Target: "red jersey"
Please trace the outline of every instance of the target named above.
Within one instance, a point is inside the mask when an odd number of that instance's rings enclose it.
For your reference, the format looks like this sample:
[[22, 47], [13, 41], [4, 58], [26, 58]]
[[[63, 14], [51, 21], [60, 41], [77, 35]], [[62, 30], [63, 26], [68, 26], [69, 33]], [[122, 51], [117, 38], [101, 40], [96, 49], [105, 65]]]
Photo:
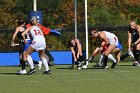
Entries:
[[[38, 24], [38, 26], [43, 32], [43, 34], [49, 34], [50, 30], [50, 28], [47, 28], [40, 24]], [[29, 24], [27, 24], [26, 27], [28, 28], [32, 25]]]

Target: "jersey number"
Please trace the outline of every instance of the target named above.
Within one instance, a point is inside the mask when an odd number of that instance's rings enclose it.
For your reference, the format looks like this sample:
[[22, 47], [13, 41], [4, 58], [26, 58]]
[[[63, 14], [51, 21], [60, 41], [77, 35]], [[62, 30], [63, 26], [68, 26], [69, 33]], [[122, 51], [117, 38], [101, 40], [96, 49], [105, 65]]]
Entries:
[[35, 35], [41, 35], [41, 34], [40, 30], [38, 30], [34, 29]]

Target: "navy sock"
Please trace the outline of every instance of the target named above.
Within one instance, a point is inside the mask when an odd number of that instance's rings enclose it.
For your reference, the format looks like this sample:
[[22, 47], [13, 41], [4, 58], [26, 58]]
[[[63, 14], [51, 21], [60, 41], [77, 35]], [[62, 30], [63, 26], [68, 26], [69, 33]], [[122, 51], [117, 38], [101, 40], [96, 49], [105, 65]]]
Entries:
[[22, 70], [26, 69], [25, 68], [25, 62], [22, 60], [20, 60], [20, 63], [22, 67]]
[[39, 62], [34, 60], [33, 61], [34, 64], [39, 64]]
[[104, 67], [107, 66], [108, 57], [105, 55], [103, 55], [102, 62]]

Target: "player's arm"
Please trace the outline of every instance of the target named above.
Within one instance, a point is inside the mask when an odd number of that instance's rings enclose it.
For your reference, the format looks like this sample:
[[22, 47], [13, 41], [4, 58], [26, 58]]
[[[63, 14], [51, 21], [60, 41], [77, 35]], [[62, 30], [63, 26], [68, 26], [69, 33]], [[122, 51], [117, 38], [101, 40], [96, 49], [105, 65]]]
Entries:
[[103, 43], [101, 40], [97, 40], [97, 46], [95, 50], [94, 51], [91, 56], [95, 57], [103, 48], [103, 47], [105, 44], [104, 40]]
[[128, 50], [131, 50], [131, 34], [128, 30]]
[[22, 34], [23, 39], [26, 44], [27, 42], [25, 36], [25, 34], [29, 32], [31, 27], [29, 28], [27, 28]]
[[80, 53], [82, 56], [82, 47], [80, 42], [77, 38], [75, 41], [77, 44], [78, 49], [77, 58], [79, 58]]
[[11, 43], [14, 44], [14, 41], [18, 32], [19, 32], [19, 28], [17, 27], [12, 37], [12, 39]]
[[104, 32], [101, 32], [99, 35], [99, 37], [106, 43], [104, 45], [108, 46], [110, 44], [108, 38], [106, 37]]
[[70, 49], [73, 55], [74, 59], [74, 61], [78, 61], [77, 60], [74, 49], [73, 47], [70, 47]]
[[138, 26], [137, 30], [139, 34], [139, 39], [133, 44], [137, 44], [136, 45], [140, 43], [140, 26]]

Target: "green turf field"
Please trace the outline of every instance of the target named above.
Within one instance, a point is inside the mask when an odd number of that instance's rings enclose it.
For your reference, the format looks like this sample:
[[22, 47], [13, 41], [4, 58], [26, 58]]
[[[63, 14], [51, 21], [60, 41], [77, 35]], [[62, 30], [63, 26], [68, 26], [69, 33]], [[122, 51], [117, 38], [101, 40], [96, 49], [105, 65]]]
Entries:
[[[52, 74], [50, 75], [42, 75], [44, 67], [43, 68], [41, 71], [36, 71], [38, 72], [32, 75], [17, 75], [14, 73], [20, 69], [20, 67], [0, 67], [0, 93], [140, 93], [140, 67], [133, 67], [132, 64], [127, 62], [128, 63], [119, 63], [119, 64], [116, 69], [110, 69], [112, 68], [106, 69], [95, 69], [91, 66], [94, 64], [90, 64], [88, 69], [76, 70], [78, 69], [71, 70], [67, 69], [68, 65], [56, 65], [52, 67], [50, 67], [52, 72]], [[29, 70], [29, 67], [27, 67], [27, 70]]]

